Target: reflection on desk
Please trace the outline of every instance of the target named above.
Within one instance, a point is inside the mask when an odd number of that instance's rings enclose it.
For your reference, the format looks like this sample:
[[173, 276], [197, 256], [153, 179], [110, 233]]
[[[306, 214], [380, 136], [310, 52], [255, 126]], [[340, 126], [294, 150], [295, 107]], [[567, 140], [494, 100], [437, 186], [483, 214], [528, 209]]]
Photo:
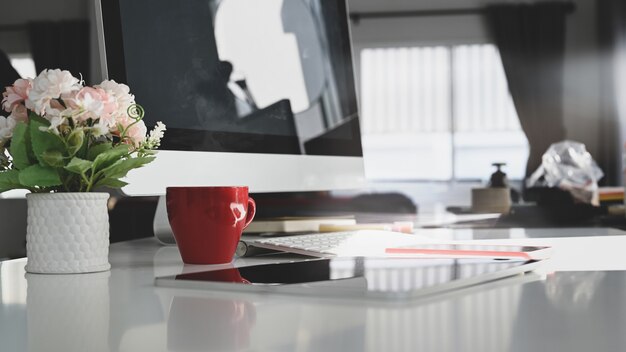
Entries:
[[188, 351], [201, 350], [206, 346], [210, 346], [214, 349], [222, 351], [246, 349], [250, 347], [250, 335], [256, 320], [256, 308], [251, 302], [244, 300], [233, 300], [202, 297], [196, 297], [174, 296], [171, 302], [167, 322], [167, 350], [181, 350]]
[[[509, 233], [526, 241], [553, 241], [557, 253], [552, 268], [557, 272], [529, 282], [522, 280], [500, 281], [448, 295], [392, 306], [358, 301], [337, 303], [309, 298], [157, 288], [153, 286], [154, 277], [206, 270], [212, 266], [183, 266], [175, 247], [161, 248], [151, 239], [114, 244], [111, 248], [110, 260], [112, 267], [111, 273], [54, 276], [24, 275], [25, 258], [0, 263], [0, 351], [173, 351], [192, 350], [215, 351], [253, 350], [266, 351], [336, 351], [340, 350], [393, 351], [618, 351], [626, 345], [626, 335], [622, 332], [626, 323], [626, 272], [611, 271], [558, 272], [562, 270], [624, 270], [623, 250], [626, 246], [626, 232], [605, 229], [568, 229], [570, 235], [603, 235], [599, 237], [578, 237], [571, 240], [547, 238], [549, 229], [540, 233], [518, 229]], [[475, 230], [456, 235], [477, 238], [504, 237], [503, 230]], [[236, 266], [257, 264], [289, 259], [240, 258], [232, 264]], [[577, 254], [585, 252], [594, 260], [578, 260]]]
[[29, 350], [36, 351], [109, 351], [108, 337], [110, 317], [109, 282], [110, 272], [105, 272], [82, 275], [51, 275], [29, 274], [25, 275], [28, 287], [26, 301], [28, 341]]

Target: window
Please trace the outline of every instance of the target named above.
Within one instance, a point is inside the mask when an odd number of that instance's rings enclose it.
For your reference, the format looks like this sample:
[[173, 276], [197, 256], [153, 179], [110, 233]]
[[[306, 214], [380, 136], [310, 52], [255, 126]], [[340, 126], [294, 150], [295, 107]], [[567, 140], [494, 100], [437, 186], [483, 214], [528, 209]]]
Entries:
[[34, 62], [30, 54], [10, 54], [9, 57], [11, 64], [22, 78], [35, 78], [37, 74], [36, 71]]
[[361, 73], [360, 78], [363, 143], [367, 177], [376, 180], [451, 180], [486, 179], [493, 171], [492, 162], [507, 162], [506, 171], [510, 178], [519, 179], [523, 178], [528, 151], [528, 143], [521, 129], [507, 85], [499, 54], [495, 46], [490, 44], [471, 45], [389, 48], [369, 48], [361, 51]]

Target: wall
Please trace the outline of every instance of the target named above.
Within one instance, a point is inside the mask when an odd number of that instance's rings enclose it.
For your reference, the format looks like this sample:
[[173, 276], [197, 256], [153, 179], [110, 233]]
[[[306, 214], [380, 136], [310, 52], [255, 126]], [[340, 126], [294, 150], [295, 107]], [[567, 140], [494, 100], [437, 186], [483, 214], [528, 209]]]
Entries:
[[[585, 143], [593, 156], [598, 149], [600, 100], [599, 64], [597, 46], [595, 1], [583, 0], [574, 0], [577, 10], [568, 16], [564, 88], [564, 109], [567, 138]], [[413, 45], [426, 45], [434, 43], [444, 43], [449, 44], [469, 42], [479, 43], [491, 41], [483, 16], [477, 15], [382, 19], [365, 19], [351, 26], [357, 67], [359, 73], [358, 50], [370, 46]], [[494, 1], [484, 0], [388, 0], [384, 1], [374, 0], [349, 0], [350, 12], [359, 12], [477, 8]]]
[[89, 0], [65, 0], [61, 1], [53, 0], [19, 0], [17, 1], [3, 1], [0, 13], [0, 49], [10, 53], [26, 53], [30, 51], [26, 28], [15, 30], [3, 30], [1, 26], [25, 25], [31, 21], [40, 21], [87, 18]]
[[596, 1], [582, 0], [576, 0], [577, 11], [569, 15], [567, 25], [566, 59], [564, 77], [564, 109], [565, 125], [568, 139], [584, 142], [593, 156], [599, 149], [600, 99], [600, 59], [598, 49], [596, 15]]

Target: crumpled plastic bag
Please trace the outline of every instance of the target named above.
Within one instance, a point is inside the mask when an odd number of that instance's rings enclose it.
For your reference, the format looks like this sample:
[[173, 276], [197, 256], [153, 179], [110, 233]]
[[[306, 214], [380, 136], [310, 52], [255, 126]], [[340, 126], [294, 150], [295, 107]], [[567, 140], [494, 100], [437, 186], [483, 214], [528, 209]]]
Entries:
[[542, 164], [530, 177], [526, 182], [527, 187], [558, 187], [570, 193], [576, 201], [594, 205], [599, 207], [598, 182], [604, 175], [586, 148], [584, 144], [573, 141], [566, 140], [551, 145], [542, 157]]

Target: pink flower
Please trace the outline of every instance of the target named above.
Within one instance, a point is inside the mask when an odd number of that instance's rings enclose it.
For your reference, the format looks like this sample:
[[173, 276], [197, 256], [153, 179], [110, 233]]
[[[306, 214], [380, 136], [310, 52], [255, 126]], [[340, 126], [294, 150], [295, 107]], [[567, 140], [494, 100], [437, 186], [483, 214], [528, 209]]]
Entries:
[[117, 110], [117, 105], [113, 97], [109, 95], [106, 91], [100, 88], [84, 87], [78, 92], [74, 91], [64, 95], [62, 97], [67, 106], [78, 113], [73, 117], [79, 121], [85, 121], [90, 118], [94, 120], [98, 120], [107, 127], [111, 127], [115, 125], [115, 119], [112, 114]]
[[32, 79], [19, 79], [14, 82], [13, 86], [7, 87], [5, 92], [3, 94], [2, 105], [3, 109], [7, 112], [13, 112], [16, 107], [18, 106], [28, 98], [28, 94], [32, 87]]
[[105, 80], [100, 84], [95, 86], [96, 88], [100, 88], [105, 90], [115, 101], [117, 106], [116, 110], [113, 114], [115, 119], [122, 121], [127, 118], [127, 111], [130, 106], [135, 103], [135, 99], [134, 95], [130, 94], [130, 90], [127, 85], [118, 83], [112, 80]]
[[137, 147], [146, 140], [147, 128], [143, 121], [139, 121], [139, 122], [133, 125], [126, 131], [126, 135], [129, 139], [132, 144]]
[[49, 121], [60, 118], [63, 116], [71, 116], [76, 113], [70, 108], [66, 109], [57, 99], [49, 101], [49, 105], [46, 109], [46, 113], [44, 117]]
[[[146, 140], [147, 128], [142, 119], [133, 125], [136, 120], [133, 119], [127, 116], [126, 118], [118, 121], [119, 125], [126, 130], [123, 142], [124, 143], [137, 147]], [[120, 135], [122, 131], [117, 131], [116, 135]]]
[[134, 95], [130, 94], [130, 89], [127, 85], [116, 82], [112, 80], [105, 80], [101, 84], [94, 86], [97, 88], [101, 88], [105, 90], [109, 95], [113, 96], [121, 110], [122, 108], [124, 113], [128, 107], [135, 102]]
[[9, 117], [10, 117], [17, 121], [26, 122], [28, 121], [28, 111], [26, 107], [23, 105], [19, 104], [14, 106], [12, 111]]

